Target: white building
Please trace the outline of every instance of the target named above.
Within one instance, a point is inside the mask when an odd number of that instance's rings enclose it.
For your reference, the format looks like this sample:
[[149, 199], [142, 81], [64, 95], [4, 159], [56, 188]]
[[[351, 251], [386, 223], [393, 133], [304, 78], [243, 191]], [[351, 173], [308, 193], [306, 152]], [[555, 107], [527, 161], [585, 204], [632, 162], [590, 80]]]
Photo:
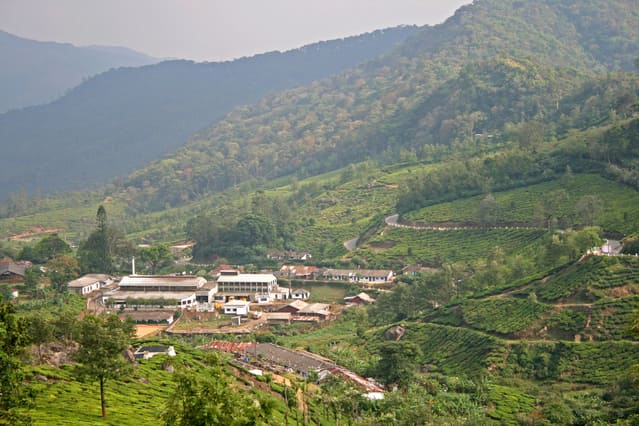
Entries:
[[394, 274], [392, 270], [366, 270], [362, 269], [354, 270], [332, 269], [327, 269], [323, 271], [323, 279], [331, 280], [366, 283], [389, 283], [393, 281]]
[[241, 300], [233, 300], [224, 304], [223, 309], [224, 314], [228, 315], [247, 316], [250, 310], [250, 302]]
[[227, 271], [221, 271], [220, 275], [217, 280], [218, 289], [218, 293], [215, 298], [220, 301], [224, 301], [241, 298], [259, 303], [269, 303], [275, 300], [284, 300], [289, 298], [289, 290], [278, 286], [276, 277], [272, 274], [243, 274], [232, 269]]
[[106, 303], [112, 303], [117, 306], [130, 304], [136, 306], [166, 307], [173, 306], [184, 308], [195, 306], [198, 300], [212, 302], [217, 286], [207, 286], [206, 279], [196, 276], [146, 276], [132, 275], [123, 278], [120, 282], [118, 288], [105, 294], [102, 299]]
[[291, 298], [293, 299], [306, 300], [310, 298], [310, 291], [303, 289], [293, 289], [291, 293]]
[[113, 279], [111, 276], [104, 274], [88, 274], [83, 276], [68, 283], [68, 289], [81, 295], [86, 295], [105, 286], [109, 285], [113, 283]]

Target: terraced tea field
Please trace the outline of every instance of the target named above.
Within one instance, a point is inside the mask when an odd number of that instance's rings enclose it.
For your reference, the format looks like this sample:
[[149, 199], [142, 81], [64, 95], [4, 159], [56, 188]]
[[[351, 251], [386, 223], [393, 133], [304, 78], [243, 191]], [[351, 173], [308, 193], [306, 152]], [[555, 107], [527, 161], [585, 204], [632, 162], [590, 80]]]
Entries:
[[[603, 208], [595, 222], [606, 229], [626, 233], [634, 232], [639, 226], [639, 212], [636, 207], [639, 203], [639, 192], [627, 186], [608, 180], [597, 175], [580, 174], [530, 186], [494, 193], [499, 209], [497, 216], [500, 222], [534, 223], [539, 204], [555, 191], [565, 191], [567, 197], [558, 214], [562, 216], [574, 216], [574, 223], [579, 223], [579, 218], [575, 217], [574, 206], [581, 197], [588, 195], [595, 195], [601, 199]], [[406, 215], [405, 220], [431, 223], [452, 221], [465, 222], [477, 222], [479, 218], [479, 205], [484, 196], [476, 196], [455, 201], [430, 206]]]
[[510, 334], [524, 329], [540, 318], [543, 313], [547, 311], [552, 307], [526, 299], [504, 298], [506, 299], [498, 299], [466, 302], [462, 307], [464, 321], [471, 327], [480, 330], [502, 334]]
[[579, 292], [584, 293], [594, 293], [591, 297], [596, 298], [597, 289], [608, 289], [618, 287], [635, 285], [639, 283], [639, 259], [632, 257], [603, 257], [591, 256], [580, 263], [571, 267], [535, 287], [535, 292], [539, 298], [546, 301], [554, 301], [569, 298]]
[[401, 228], [390, 228], [385, 231], [383, 235], [377, 235], [354, 253], [368, 259], [401, 259], [407, 263], [431, 263], [468, 261], [484, 258], [497, 247], [511, 254], [523, 253], [531, 249], [542, 240], [547, 233], [541, 230], [513, 229], [486, 229], [438, 231], [432, 230], [417, 230]]

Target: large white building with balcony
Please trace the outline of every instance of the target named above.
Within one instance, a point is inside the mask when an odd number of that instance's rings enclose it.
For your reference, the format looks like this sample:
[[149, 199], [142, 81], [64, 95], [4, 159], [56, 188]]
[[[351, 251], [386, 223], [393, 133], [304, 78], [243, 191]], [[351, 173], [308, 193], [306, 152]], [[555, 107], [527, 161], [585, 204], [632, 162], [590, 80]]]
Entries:
[[224, 302], [235, 299], [242, 299], [259, 303], [269, 303], [275, 300], [285, 300], [289, 298], [290, 289], [278, 287], [276, 276], [272, 274], [244, 274], [234, 270], [221, 271], [217, 281], [218, 291], [215, 296], [215, 300]]

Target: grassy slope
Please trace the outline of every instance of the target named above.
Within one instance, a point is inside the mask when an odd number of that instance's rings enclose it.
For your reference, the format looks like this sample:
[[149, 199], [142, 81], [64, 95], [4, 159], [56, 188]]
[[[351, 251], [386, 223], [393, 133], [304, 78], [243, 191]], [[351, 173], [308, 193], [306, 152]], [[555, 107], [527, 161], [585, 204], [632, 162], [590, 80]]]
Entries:
[[[31, 369], [33, 375], [41, 375], [49, 378], [47, 382], [34, 381], [37, 394], [35, 407], [31, 412], [35, 424], [39, 425], [58, 424], [56, 425], [100, 424], [138, 425], [156, 422], [160, 417], [168, 395], [172, 393], [175, 386], [171, 373], [162, 367], [169, 362], [178, 367], [182, 365], [194, 366], [193, 372], [204, 374], [196, 367], [206, 364], [203, 352], [183, 345], [176, 345], [177, 357], [170, 359], [164, 356], [157, 356], [149, 360], [141, 360], [131, 376], [125, 380], [107, 382], [106, 388], [107, 412], [107, 420], [100, 418], [100, 406], [99, 387], [97, 382], [83, 383], [76, 380], [73, 374], [73, 366], [67, 365], [60, 369], [49, 367], [35, 367]], [[271, 424], [283, 424], [284, 403], [280, 401], [276, 404]], [[248, 389], [243, 379], [232, 381], [238, 390], [260, 393], [256, 388]]]

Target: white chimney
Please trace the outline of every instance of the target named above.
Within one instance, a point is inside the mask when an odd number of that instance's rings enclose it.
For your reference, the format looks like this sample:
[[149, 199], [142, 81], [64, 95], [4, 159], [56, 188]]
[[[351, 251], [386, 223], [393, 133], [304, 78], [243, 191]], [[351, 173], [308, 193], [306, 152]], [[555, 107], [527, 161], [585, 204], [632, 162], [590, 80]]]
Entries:
[[132, 257], [132, 275], [136, 275], [135, 266], [135, 257]]

